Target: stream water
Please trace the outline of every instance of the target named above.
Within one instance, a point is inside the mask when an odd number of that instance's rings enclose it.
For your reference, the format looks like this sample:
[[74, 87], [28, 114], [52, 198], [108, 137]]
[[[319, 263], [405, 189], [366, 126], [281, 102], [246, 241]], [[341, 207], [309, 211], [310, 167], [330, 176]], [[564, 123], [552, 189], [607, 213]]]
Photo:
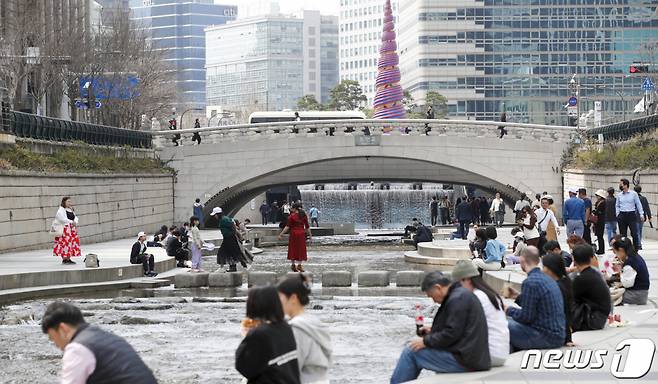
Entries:
[[[240, 322], [244, 316], [246, 288], [229, 291], [204, 288], [196, 289], [175, 289], [171, 286], [157, 289], [114, 291], [80, 297], [72, 296], [64, 297], [81, 308], [88, 322], [99, 325], [127, 339], [136, 349], [161, 383], [240, 383], [241, 379], [234, 367], [234, 352], [240, 341]], [[416, 289], [398, 289], [394, 288], [323, 290], [316, 283], [309, 311], [327, 326], [332, 336], [334, 363], [330, 373], [332, 383], [387, 383], [405, 341], [414, 336], [414, 305], [420, 302], [428, 319], [436, 307]], [[61, 354], [41, 331], [38, 322], [47, 304], [55, 299], [22, 302], [0, 308], [0, 383], [56, 383], [61, 363]], [[351, 248], [311, 247], [308, 270], [317, 273], [329, 269], [351, 270], [355, 273], [368, 269], [399, 270], [416, 268], [402, 261], [403, 248], [396, 246], [369, 246]], [[285, 272], [288, 267], [285, 257], [285, 248], [273, 248], [258, 256], [252, 269]], [[210, 256], [204, 260], [207, 270], [217, 268]]]

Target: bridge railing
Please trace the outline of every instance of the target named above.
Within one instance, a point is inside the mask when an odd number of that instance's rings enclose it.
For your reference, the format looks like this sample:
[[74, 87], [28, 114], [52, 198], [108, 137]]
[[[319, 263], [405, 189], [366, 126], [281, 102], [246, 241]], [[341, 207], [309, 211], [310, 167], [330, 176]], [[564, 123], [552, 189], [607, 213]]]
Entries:
[[259, 140], [278, 137], [298, 138], [303, 137], [341, 136], [378, 136], [382, 135], [405, 136], [418, 136], [422, 135], [435, 136], [484, 137], [498, 138], [500, 134], [498, 127], [504, 126], [508, 133], [507, 139], [512, 138], [551, 142], [570, 142], [577, 133], [575, 128], [571, 127], [489, 121], [465, 120], [435, 120], [413, 119], [385, 120], [360, 120], [330, 120], [283, 122], [230, 125], [226, 126], [157, 131], [152, 132], [155, 147], [166, 147], [175, 145], [172, 140], [175, 135], [181, 135], [183, 142], [189, 141], [194, 133], [199, 133], [203, 143], [217, 143], [225, 141], [246, 140]]
[[150, 132], [140, 131], [59, 119], [14, 111], [4, 111], [3, 115], [5, 123], [0, 126], [4, 131], [17, 137], [62, 142], [83, 142], [94, 145], [117, 146], [129, 146], [135, 148], [152, 148], [152, 137]]
[[604, 137], [604, 141], [619, 140], [625, 140], [637, 135], [644, 133], [651, 132], [658, 129], [658, 114], [652, 115], [603, 126], [586, 130], [586, 135], [595, 139], [601, 133]]

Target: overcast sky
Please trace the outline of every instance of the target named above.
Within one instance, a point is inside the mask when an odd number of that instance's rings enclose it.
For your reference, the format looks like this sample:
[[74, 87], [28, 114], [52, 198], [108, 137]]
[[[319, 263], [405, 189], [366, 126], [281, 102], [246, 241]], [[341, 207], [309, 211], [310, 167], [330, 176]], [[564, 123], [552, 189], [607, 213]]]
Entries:
[[[339, 13], [339, 0], [279, 0], [278, 2], [282, 13], [291, 13], [301, 9], [314, 10], [319, 10], [324, 14], [337, 16]], [[277, 2], [272, 0], [215, 0], [216, 3], [238, 5], [238, 7], [245, 4], [256, 3]], [[240, 9], [237, 10], [240, 14]]]

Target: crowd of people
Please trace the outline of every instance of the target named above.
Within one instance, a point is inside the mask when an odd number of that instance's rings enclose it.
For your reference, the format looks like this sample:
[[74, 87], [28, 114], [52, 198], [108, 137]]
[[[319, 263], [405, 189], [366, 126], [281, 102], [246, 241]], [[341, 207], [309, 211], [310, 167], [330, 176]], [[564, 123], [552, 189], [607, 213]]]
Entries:
[[[511, 230], [515, 240], [510, 249], [497, 239], [500, 228], [498, 213], [504, 205], [498, 194], [494, 200], [463, 198], [456, 207], [459, 237], [467, 238], [471, 222], [475, 230], [470, 240], [472, 260], [459, 260], [449, 277], [438, 271], [426, 274], [420, 288], [432, 301], [440, 305], [431, 325], [417, 329], [418, 337], [410, 341], [402, 352], [390, 379], [390, 383], [403, 383], [417, 378], [423, 369], [441, 373], [481, 371], [503, 365], [512, 351], [555, 348], [573, 345], [573, 333], [601, 329], [615, 320], [613, 313], [616, 305], [642, 305], [647, 304], [650, 278], [646, 262], [638, 252], [641, 247], [642, 223], [652, 218], [639, 186], [630, 191], [628, 179], [621, 179], [617, 196], [612, 189], [595, 191], [596, 202], [590, 201], [585, 188], [571, 188], [563, 207], [568, 249], [564, 251], [557, 240], [560, 233], [553, 198], [545, 193], [530, 202], [521, 198], [514, 207], [516, 226]], [[310, 303], [311, 285], [306, 274], [298, 273], [285, 279], [276, 286], [252, 287], [248, 293], [245, 318], [242, 322], [243, 339], [236, 352], [236, 369], [251, 383], [328, 383], [328, 371], [332, 363], [331, 336], [321, 321], [305, 313], [304, 308]], [[118, 378], [114, 382], [155, 382], [151, 372], [123, 339], [85, 323], [79, 310], [69, 304], [54, 303], [46, 309], [41, 328], [64, 351], [63, 376], [83, 380], [100, 374]], [[199, 218], [194, 216], [180, 228], [163, 226], [150, 244], [167, 248], [167, 253], [184, 263], [191, 257], [192, 270], [201, 271], [200, 249], [203, 245], [199, 230]], [[307, 260], [306, 242], [311, 236], [309, 218], [300, 203], [289, 205], [280, 237], [290, 232], [288, 257], [293, 272], [304, 272], [303, 262]], [[215, 206], [210, 215], [216, 218], [224, 239], [218, 253], [218, 264], [229, 266], [228, 272], [234, 272], [238, 263], [245, 267], [251, 262], [242, 245], [244, 227]], [[507, 284], [502, 296], [514, 302], [510, 304], [482, 279], [484, 271], [499, 270], [508, 264], [518, 264], [526, 275], [519, 292]], [[131, 252], [131, 263], [144, 265], [144, 275], [155, 275], [152, 255], [147, 254], [146, 233], [140, 232]], [[64, 228], [61, 241], [71, 242], [77, 222], [70, 199], [64, 198], [57, 218]], [[431, 230], [416, 219], [406, 230], [416, 243], [433, 240]], [[438, 199], [433, 199], [430, 208], [436, 222], [441, 212]], [[487, 215], [474, 216], [475, 201], [479, 208], [486, 203]], [[592, 244], [592, 231], [598, 243]], [[613, 255], [605, 256], [607, 246]], [[61, 254], [63, 259], [77, 255]], [[126, 352], [119, 354], [112, 347]]]

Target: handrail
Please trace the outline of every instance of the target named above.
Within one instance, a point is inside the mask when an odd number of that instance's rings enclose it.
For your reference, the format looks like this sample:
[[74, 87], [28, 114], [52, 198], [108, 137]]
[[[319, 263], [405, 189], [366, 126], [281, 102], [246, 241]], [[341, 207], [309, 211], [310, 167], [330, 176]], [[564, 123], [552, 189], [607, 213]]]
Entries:
[[121, 128], [60, 119], [14, 111], [8, 111], [9, 121], [8, 128], [10, 133], [18, 137], [61, 142], [68, 142], [79, 141], [94, 145], [117, 146], [129, 146], [135, 148], [152, 148], [152, 137], [150, 132], [140, 131]]
[[389, 119], [385, 120], [377, 119], [341, 119], [339, 120], [312, 120], [260, 123], [246, 124], [238, 124], [212, 127], [190, 128], [179, 130], [164, 130], [151, 132], [153, 136], [162, 136], [176, 134], [195, 133], [219, 131], [224, 132], [234, 130], [252, 129], [255, 131], [261, 131], [257, 128], [296, 127], [313, 126], [320, 125], [353, 124], [361, 127], [369, 125], [377, 126], [406, 125], [412, 125], [412, 126], [429, 124], [430, 126], [447, 125], [496, 126], [494, 127], [502, 126], [506, 127], [538, 129], [544, 130], [570, 132], [574, 132], [574, 127], [509, 122], [474, 120], [421, 119]]
[[642, 117], [608, 125], [594, 128], [587, 129], [585, 132], [586, 136], [595, 137], [602, 133], [605, 140], [621, 140], [630, 138], [633, 136], [658, 129], [658, 114], [654, 114], [654, 115]]

